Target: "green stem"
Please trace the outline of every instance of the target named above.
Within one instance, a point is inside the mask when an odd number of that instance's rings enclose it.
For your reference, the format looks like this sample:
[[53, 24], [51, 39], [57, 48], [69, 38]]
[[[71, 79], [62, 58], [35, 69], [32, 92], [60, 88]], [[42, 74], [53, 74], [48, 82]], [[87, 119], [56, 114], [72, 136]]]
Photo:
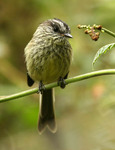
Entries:
[[[105, 70], [101, 70], [88, 73], [81, 75], [71, 78], [65, 80], [65, 83], [68, 84], [75, 82], [76, 82], [87, 79], [98, 76], [106, 75], [110, 75], [115, 74], [115, 69], [109, 69]], [[6, 96], [0, 98], [0, 103], [16, 99], [26, 96], [39, 92], [38, 89], [39, 88], [35, 88], [28, 90], [18, 93], [12, 95]], [[53, 88], [58, 86], [57, 83], [58, 82], [55, 82], [47, 85], [45, 85], [45, 89], [48, 89]]]
[[103, 31], [114, 37], [115, 37], [115, 33], [107, 29], [102, 27], [102, 31]]

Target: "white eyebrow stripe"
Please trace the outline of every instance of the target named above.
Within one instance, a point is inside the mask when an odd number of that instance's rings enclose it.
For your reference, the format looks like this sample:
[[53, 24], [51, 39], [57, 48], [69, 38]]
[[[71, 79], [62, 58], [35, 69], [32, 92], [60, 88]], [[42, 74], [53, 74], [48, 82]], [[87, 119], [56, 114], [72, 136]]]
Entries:
[[63, 22], [56, 20], [53, 21], [59, 24], [60, 24], [61, 27], [64, 27], [62, 28], [66, 30], [66, 27], [65, 27]]

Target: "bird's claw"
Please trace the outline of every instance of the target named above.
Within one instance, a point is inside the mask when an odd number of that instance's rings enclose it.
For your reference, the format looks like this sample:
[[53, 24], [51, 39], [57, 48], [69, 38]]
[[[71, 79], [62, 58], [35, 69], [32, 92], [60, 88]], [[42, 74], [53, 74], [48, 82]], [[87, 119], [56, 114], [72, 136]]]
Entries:
[[60, 88], [65, 88], [66, 84], [65, 80], [63, 79], [65, 78], [60, 77], [58, 81], [58, 86], [62, 87]]
[[44, 94], [43, 93], [43, 92], [45, 89], [45, 87], [42, 81], [40, 81], [39, 86], [38, 93]]

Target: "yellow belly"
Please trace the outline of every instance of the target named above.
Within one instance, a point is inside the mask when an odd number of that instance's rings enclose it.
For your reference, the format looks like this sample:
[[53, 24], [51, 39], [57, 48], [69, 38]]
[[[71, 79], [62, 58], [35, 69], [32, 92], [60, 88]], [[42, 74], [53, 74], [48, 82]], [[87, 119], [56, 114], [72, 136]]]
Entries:
[[[53, 55], [54, 56], [50, 56], [44, 61], [43, 59], [44, 62], [42, 66], [35, 65], [31, 66], [31, 69], [29, 69], [29, 73], [31, 77], [34, 81], [41, 81], [45, 84], [50, 83], [56, 81], [58, 81], [59, 78], [62, 77], [64, 78], [69, 71], [70, 61], [70, 57], [69, 59], [64, 57], [63, 59], [63, 57], [59, 59], [59, 58]], [[39, 67], [36, 67], [37, 66]]]

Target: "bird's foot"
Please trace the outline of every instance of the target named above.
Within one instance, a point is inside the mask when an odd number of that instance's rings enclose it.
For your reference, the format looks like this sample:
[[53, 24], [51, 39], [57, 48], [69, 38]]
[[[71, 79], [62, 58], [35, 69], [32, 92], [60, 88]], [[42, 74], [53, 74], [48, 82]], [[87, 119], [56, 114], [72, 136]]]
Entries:
[[39, 86], [38, 93], [44, 94], [43, 93], [43, 92], [45, 89], [45, 87], [42, 81], [39, 82]]
[[65, 78], [60, 77], [58, 81], [58, 86], [62, 87], [60, 88], [65, 88], [66, 84], [65, 80], [63, 79]]

